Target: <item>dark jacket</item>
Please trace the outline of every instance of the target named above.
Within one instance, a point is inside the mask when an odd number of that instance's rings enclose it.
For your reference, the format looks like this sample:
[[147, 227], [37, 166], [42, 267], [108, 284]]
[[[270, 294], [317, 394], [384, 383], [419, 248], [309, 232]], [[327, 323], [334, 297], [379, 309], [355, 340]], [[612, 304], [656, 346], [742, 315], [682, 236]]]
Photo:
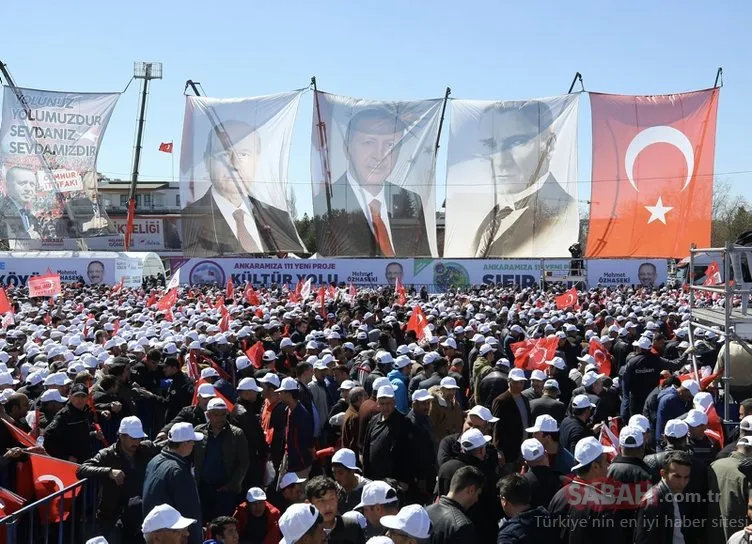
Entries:
[[575, 479], [556, 493], [549, 507], [557, 538], [550, 542], [557, 542], [561, 544], [584, 544], [595, 543], [624, 544], [624, 533], [614, 529], [617, 525], [618, 513], [613, 507], [615, 496], [603, 494], [602, 490], [579, 479]]
[[641, 502], [637, 513], [636, 528], [634, 532], [634, 544], [664, 544], [673, 542], [674, 526], [674, 509], [673, 502], [669, 499], [670, 490], [664, 481], [651, 488]]
[[626, 457], [619, 455], [611, 463], [608, 470], [608, 477], [622, 483], [631, 484], [641, 484], [645, 486], [642, 490], [645, 491], [652, 485], [657, 483], [658, 479], [648, 465], [640, 458]]
[[621, 414], [623, 421], [628, 421], [632, 415], [642, 413], [646, 399], [652, 390], [659, 384], [660, 372], [666, 369], [671, 371], [678, 370], [686, 360], [686, 355], [675, 361], [668, 361], [651, 352], [644, 352], [636, 355], [628, 361], [624, 370], [622, 385], [622, 405]]
[[180, 410], [178, 414], [164, 426], [161, 432], [166, 433], [177, 423], [186, 422], [190, 423], [194, 428], [199, 425], [206, 423], [206, 418], [204, 410], [197, 405], [195, 406], [186, 406]]
[[412, 423], [413, 435], [412, 451], [415, 458], [415, 468], [414, 481], [423, 483], [428, 493], [432, 493], [437, 473], [436, 459], [437, 457], [437, 445], [429, 416], [422, 416], [417, 414], [411, 410], [406, 418]]
[[552, 416], [560, 425], [566, 414], [566, 405], [562, 402], [546, 395], [541, 396], [543, 397], [530, 401], [531, 420], [534, 421], [538, 416], [546, 414]]
[[251, 487], [263, 487], [263, 478], [264, 468], [269, 449], [258, 417], [253, 410], [253, 404], [240, 400], [235, 406], [233, 413], [234, 424], [242, 430], [247, 442], [248, 449], [249, 467], [243, 485], [245, 491]]
[[[226, 422], [224, 429], [220, 431], [219, 436], [221, 443], [222, 458], [226, 479], [223, 485], [228, 487], [228, 491], [239, 494], [243, 488], [243, 483], [249, 464], [248, 443], [241, 429]], [[196, 483], [201, 482], [202, 470], [208, 441], [212, 432], [208, 423], [196, 427], [196, 432], [203, 433], [204, 437], [202, 441], [195, 444], [193, 453]]]
[[431, 531], [430, 544], [469, 544], [475, 542], [476, 536], [475, 527], [460, 504], [446, 496], [442, 496], [434, 503], [425, 508], [431, 522]]
[[79, 464], [90, 457], [94, 450], [95, 432], [88, 407], [81, 411], [75, 408], [68, 402], [55, 416], [45, 430], [45, 438], [44, 447], [51, 456], [66, 460], [73, 456]]
[[365, 544], [365, 534], [359, 523], [355, 520], [343, 518], [340, 514], [336, 518], [335, 525], [328, 537], [327, 543], [354, 544]]
[[414, 435], [414, 430], [410, 421], [395, 409], [385, 422], [379, 413], [371, 418], [367, 426], [364, 437], [363, 452], [364, 476], [372, 480], [382, 480], [388, 477], [394, 478], [401, 482], [410, 483], [415, 473], [415, 457], [412, 443]]
[[525, 511], [514, 517], [505, 521], [500, 529], [496, 540], [497, 544], [541, 544], [554, 542], [556, 537], [556, 529], [552, 526], [549, 512], [543, 507], [536, 507]]
[[[160, 448], [148, 441], [142, 441], [135, 453], [132, 464], [127, 462], [118, 442], [101, 450], [92, 458], [85, 460], [76, 472], [77, 478], [99, 478], [100, 491], [99, 502], [97, 512], [97, 519], [102, 522], [113, 523], [122, 517], [130, 519], [129, 512], [131, 508], [137, 507], [135, 524], [124, 522], [133, 529], [140, 530], [140, 525], [142, 512], [140, 499], [143, 491], [143, 484], [148, 463], [160, 452]], [[117, 485], [110, 477], [111, 468], [125, 472], [125, 482], [121, 485]]]
[[292, 411], [288, 410], [288, 416], [286, 432], [286, 451], [288, 459], [288, 471], [295, 472], [305, 469], [311, 465], [313, 461], [313, 455], [312, 451], [314, 447], [313, 424], [313, 418], [302, 403], [298, 402]]
[[[521, 456], [520, 447], [525, 437], [523, 421], [515, 400], [509, 390], [494, 400], [491, 411], [494, 416], [500, 419], [494, 426], [493, 438], [495, 447], [504, 454], [506, 462], [513, 462]], [[528, 422], [532, 423], [528, 398], [520, 396], [527, 412]]]
[[523, 474], [524, 478], [530, 483], [531, 491], [531, 501], [530, 506], [534, 508], [539, 507], [547, 507], [560, 488], [564, 485], [565, 481], [564, 477], [558, 474], [549, 466], [542, 465], [530, 467], [528, 471]]
[[566, 416], [560, 425], [559, 438], [560, 445], [571, 452], [575, 452], [575, 447], [578, 441], [582, 439], [593, 435], [591, 429], [579, 419], [573, 416]]
[[475, 395], [478, 404], [482, 405], [490, 409], [494, 400], [500, 395], [504, 393], [508, 390], [508, 385], [507, 374], [500, 371], [493, 366], [493, 369], [481, 379], [478, 386], [478, 390]]
[[192, 401], [194, 390], [194, 386], [183, 372], [178, 372], [172, 377], [172, 381], [167, 390], [166, 396], [165, 421], [170, 422], [174, 419], [183, 408], [190, 405]]
[[142, 496], [144, 517], [156, 506], [163, 504], [169, 504], [180, 512], [182, 516], [198, 520], [189, 529], [190, 533], [189, 544], [198, 544], [202, 543], [201, 526], [201, 503], [193, 474], [188, 460], [168, 450], [164, 450], [149, 462], [147, 466]]

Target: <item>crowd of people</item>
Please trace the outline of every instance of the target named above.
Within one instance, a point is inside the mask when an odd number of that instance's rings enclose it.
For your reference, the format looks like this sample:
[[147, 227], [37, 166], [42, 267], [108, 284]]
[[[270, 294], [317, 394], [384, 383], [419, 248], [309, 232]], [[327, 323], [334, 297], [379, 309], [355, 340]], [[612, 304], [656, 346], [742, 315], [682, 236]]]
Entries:
[[[752, 531], [748, 483], [752, 477], [752, 355], [731, 339], [731, 361], [725, 361], [724, 331], [696, 328], [690, 337], [688, 295], [678, 290], [620, 287], [583, 290], [573, 307], [557, 308], [555, 290], [485, 286], [433, 295], [412, 293], [404, 300], [390, 289], [328, 288], [324, 306], [279, 286], [258, 289], [218, 286], [180, 286], [174, 304], [162, 305], [163, 290], [131, 290], [119, 287], [68, 285], [55, 300], [28, 299], [20, 289], [7, 291], [16, 313], [0, 334], [0, 485], [16, 490], [16, 467], [37, 453], [77, 463], [76, 475], [96, 488], [96, 533], [90, 543], [159, 543], [346, 544], [555, 543], [663, 543], [747, 542]], [[732, 397], [733, 414], [720, 414], [719, 386], [726, 363], [732, 375], [723, 393]], [[534, 341], [550, 346], [540, 358], [520, 348]], [[14, 428], [30, 434], [37, 446], [20, 443]], [[740, 423], [720, 428], [721, 416]], [[426, 317], [416, 328], [415, 312]]]

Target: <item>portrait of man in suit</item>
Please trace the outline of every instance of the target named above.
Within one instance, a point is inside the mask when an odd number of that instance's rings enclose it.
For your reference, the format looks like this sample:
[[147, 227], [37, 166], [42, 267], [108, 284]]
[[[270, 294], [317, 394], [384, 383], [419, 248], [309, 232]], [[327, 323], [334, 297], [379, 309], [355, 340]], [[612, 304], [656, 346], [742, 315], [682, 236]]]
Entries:
[[364, 257], [431, 256], [423, 205], [420, 195], [394, 183], [392, 177], [404, 140], [411, 137], [406, 121], [385, 107], [369, 107], [356, 112], [349, 121], [344, 140], [344, 152], [347, 159], [347, 171], [328, 187], [324, 187], [314, 196], [313, 205], [317, 228], [318, 252], [325, 256], [360, 256]]
[[488, 152], [480, 160], [485, 162], [493, 183], [492, 206], [483, 219], [473, 241], [476, 257], [497, 256], [505, 257], [543, 255], [556, 255], [561, 253], [560, 245], [567, 243], [556, 236], [556, 230], [561, 227], [568, 209], [576, 206], [576, 201], [561, 186], [549, 170], [551, 158], [556, 146], [556, 134], [552, 129], [553, 117], [549, 106], [539, 101], [529, 101], [521, 107], [500, 107], [494, 104], [481, 118], [480, 133], [492, 136], [481, 142]]
[[5, 184], [6, 194], [0, 201], [0, 238], [13, 239], [40, 239], [40, 220], [31, 213], [32, 202], [37, 198], [38, 184], [36, 172], [30, 169], [22, 167], [12, 167], [7, 170], [5, 177]]
[[279, 209], [252, 196], [254, 184], [259, 182], [256, 178], [257, 167], [261, 156], [262, 141], [256, 128], [242, 121], [226, 121], [212, 128], [208, 136], [204, 158], [211, 183], [209, 190], [198, 200], [189, 204], [182, 210], [183, 248], [186, 255], [197, 256], [244, 254], [259, 254], [271, 252], [304, 250], [287, 209]]

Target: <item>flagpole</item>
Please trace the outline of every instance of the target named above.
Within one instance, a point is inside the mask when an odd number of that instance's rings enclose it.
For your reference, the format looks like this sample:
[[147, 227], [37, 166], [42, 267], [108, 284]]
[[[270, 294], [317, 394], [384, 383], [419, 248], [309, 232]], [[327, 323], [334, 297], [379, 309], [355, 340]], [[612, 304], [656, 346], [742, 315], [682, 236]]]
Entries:
[[172, 183], [174, 184], [175, 180], [174, 171], [174, 142], [172, 141], [170, 142], [171, 146], [171, 154], [170, 152], [171, 158], [171, 171]]

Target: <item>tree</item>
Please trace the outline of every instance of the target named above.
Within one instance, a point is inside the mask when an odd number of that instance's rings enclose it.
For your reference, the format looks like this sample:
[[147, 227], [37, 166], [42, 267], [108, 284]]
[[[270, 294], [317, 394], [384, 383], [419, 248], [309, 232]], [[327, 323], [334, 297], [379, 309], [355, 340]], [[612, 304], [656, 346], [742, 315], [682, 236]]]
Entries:
[[297, 230], [310, 255], [317, 252], [315, 221], [306, 213], [304, 213], [302, 218], [294, 221]]
[[732, 192], [731, 183], [727, 180], [720, 180], [716, 179], [714, 183], [712, 206], [711, 247], [723, 247], [726, 241], [735, 241], [741, 233], [750, 229], [750, 214], [747, 210], [751, 207], [744, 196]]

